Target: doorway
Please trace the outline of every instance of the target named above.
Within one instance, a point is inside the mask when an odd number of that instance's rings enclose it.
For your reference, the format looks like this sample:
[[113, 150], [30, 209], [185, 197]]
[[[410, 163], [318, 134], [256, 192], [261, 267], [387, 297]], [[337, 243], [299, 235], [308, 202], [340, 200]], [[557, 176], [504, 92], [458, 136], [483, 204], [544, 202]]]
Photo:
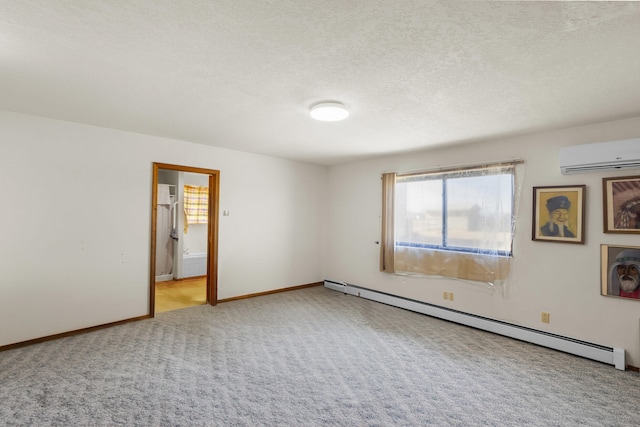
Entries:
[[[200, 297], [193, 298], [193, 293], [204, 287], [204, 304], [217, 305], [217, 260], [219, 185], [219, 171], [207, 169], [153, 162], [152, 210], [149, 314], [152, 318], [158, 309], [155, 299], [170, 297], [175, 303], [172, 309], [201, 304]], [[198, 200], [197, 215], [190, 209], [184, 210], [185, 195], [188, 202], [193, 191], [197, 196], [191, 196], [191, 200]], [[201, 235], [203, 242], [197, 242], [195, 235]], [[187, 237], [188, 228], [193, 232]], [[163, 311], [168, 306], [163, 303]]]

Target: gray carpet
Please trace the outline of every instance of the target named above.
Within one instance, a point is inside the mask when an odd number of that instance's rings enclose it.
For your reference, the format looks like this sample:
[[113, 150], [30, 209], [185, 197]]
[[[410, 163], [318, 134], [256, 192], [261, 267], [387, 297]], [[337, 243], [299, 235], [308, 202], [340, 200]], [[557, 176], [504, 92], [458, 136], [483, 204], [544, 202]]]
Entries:
[[160, 314], [151, 319], [0, 353], [0, 425], [42, 426], [408, 426], [640, 426], [640, 374], [618, 371], [610, 366], [318, 287], [316, 287], [220, 304], [216, 307], [201, 306]]

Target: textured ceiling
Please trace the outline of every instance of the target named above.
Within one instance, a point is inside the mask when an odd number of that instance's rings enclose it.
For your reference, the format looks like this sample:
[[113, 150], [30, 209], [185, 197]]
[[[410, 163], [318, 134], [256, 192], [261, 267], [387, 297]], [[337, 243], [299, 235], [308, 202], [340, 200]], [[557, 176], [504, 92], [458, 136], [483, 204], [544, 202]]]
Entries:
[[[640, 116], [640, 2], [555, 2], [384, 0], [102, 0], [0, 0], [0, 109], [178, 139], [321, 164], [332, 164], [433, 146]], [[349, 106], [352, 116], [344, 122], [324, 123], [309, 119], [308, 106], [322, 100], [340, 100]]]

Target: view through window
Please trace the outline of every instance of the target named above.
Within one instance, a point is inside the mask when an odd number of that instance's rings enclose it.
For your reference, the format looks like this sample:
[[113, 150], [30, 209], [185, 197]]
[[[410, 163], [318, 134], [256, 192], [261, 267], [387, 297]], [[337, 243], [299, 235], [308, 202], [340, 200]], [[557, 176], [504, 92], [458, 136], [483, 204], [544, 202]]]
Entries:
[[514, 168], [502, 167], [489, 167], [480, 169], [439, 173], [429, 173], [397, 177], [395, 189], [395, 235], [396, 245], [468, 252], [476, 252], [506, 256], [511, 255], [514, 196]]

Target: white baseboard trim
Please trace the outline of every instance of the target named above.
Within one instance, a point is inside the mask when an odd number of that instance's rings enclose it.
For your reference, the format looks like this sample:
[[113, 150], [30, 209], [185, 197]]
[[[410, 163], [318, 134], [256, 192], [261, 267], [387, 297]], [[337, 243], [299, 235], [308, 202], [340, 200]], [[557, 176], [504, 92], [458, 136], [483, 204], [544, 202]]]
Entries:
[[575, 339], [545, 332], [463, 312], [441, 307], [431, 304], [376, 291], [342, 282], [325, 279], [324, 284], [326, 288], [378, 302], [469, 326], [479, 329], [572, 354], [615, 366], [619, 370], [626, 370], [625, 350], [621, 348], [614, 348]]

